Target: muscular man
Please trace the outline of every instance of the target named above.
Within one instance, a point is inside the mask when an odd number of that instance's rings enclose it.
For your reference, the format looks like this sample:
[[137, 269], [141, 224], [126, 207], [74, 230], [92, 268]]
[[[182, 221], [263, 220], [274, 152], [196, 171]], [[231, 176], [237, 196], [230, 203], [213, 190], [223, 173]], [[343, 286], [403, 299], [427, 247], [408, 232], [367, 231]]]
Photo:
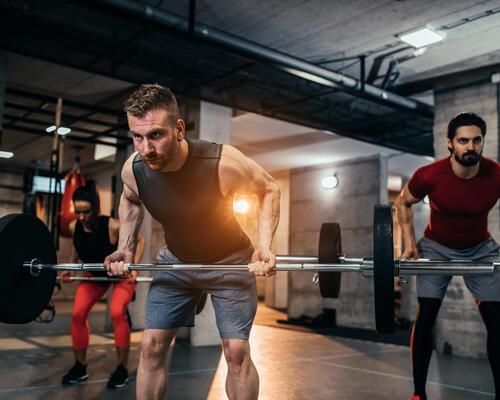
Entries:
[[[157, 262], [172, 263], [253, 263], [249, 272], [163, 272], [156, 275], [149, 292], [146, 308], [146, 327], [142, 340], [136, 390], [138, 399], [162, 399], [166, 391], [167, 381], [165, 362], [167, 351], [180, 326], [193, 326], [195, 306], [202, 293], [208, 292], [211, 296], [228, 369], [226, 388], [229, 399], [257, 399], [259, 382], [257, 372], [251, 359], [248, 338], [255, 314], [257, 302], [255, 279], [252, 275], [274, 275], [275, 257], [270, 249], [279, 218], [279, 189], [272, 177], [253, 161], [231, 146], [185, 139], [185, 123], [180, 117], [175, 97], [166, 87], [151, 84], [141, 86], [125, 103], [129, 126], [137, 152], [128, 159], [122, 170], [124, 189], [119, 208], [119, 216], [121, 225], [118, 250], [105, 260], [105, 268], [112, 274], [128, 273], [127, 264], [133, 260], [137, 232], [142, 218], [142, 204], [163, 227], [166, 246], [158, 253]], [[235, 219], [232, 205], [235, 192], [255, 194], [259, 200], [258, 241], [256, 250]]]
[[[416, 171], [396, 201], [397, 216], [402, 229], [405, 249], [402, 258], [461, 259], [481, 261], [492, 261], [498, 257], [499, 247], [488, 231], [487, 224], [488, 213], [496, 205], [500, 192], [500, 169], [495, 161], [482, 157], [486, 125], [481, 117], [473, 113], [460, 113], [449, 122], [447, 134], [448, 148], [452, 156], [437, 161]], [[417, 276], [418, 313], [412, 336], [412, 364], [415, 391], [412, 400], [426, 400], [425, 384], [433, 347], [432, 329], [451, 276]], [[472, 275], [464, 277], [465, 284], [474, 297], [487, 330], [487, 352], [493, 374], [497, 399], [500, 392], [500, 309], [500, 272], [493, 275]], [[414, 233], [411, 206], [427, 196], [430, 200], [431, 216], [423, 238], [417, 246]]]

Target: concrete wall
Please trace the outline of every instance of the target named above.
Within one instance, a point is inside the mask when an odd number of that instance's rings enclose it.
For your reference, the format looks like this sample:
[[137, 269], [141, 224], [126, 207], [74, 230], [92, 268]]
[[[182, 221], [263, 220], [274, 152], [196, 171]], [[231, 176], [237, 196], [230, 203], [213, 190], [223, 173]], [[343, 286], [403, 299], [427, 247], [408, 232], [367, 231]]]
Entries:
[[[377, 156], [373, 157], [292, 170], [290, 181], [290, 253], [300, 255], [317, 255], [320, 226], [324, 222], [337, 222], [341, 225], [343, 252], [353, 257], [373, 256], [373, 208], [376, 203], [387, 203], [387, 160]], [[304, 315], [315, 316], [321, 313], [324, 307], [335, 308], [337, 313], [337, 323], [342, 326], [374, 328], [373, 289], [373, 280], [363, 278], [360, 274], [344, 274], [342, 278], [341, 299], [322, 299], [317, 286], [311, 282], [313, 273], [289, 273], [288, 317], [294, 318]], [[338, 187], [327, 191], [321, 187], [321, 180], [325, 175], [337, 174], [339, 181]]]
[[[434, 143], [437, 159], [449, 155], [446, 145], [445, 134], [448, 122], [457, 113], [463, 111], [472, 111], [477, 113], [485, 119], [488, 130], [485, 140], [484, 155], [498, 161], [499, 144], [498, 135], [499, 117], [498, 85], [488, 83], [475, 84], [471, 82], [487, 81], [488, 76], [484, 76], [480, 73], [469, 73], [463, 75], [460, 80], [450, 81], [443, 80], [435, 90], [435, 104]], [[486, 354], [485, 346], [486, 336], [485, 329], [471, 295], [466, 288], [461, 277], [455, 277], [450, 284], [439, 315], [436, 327], [436, 343], [438, 351], [452, 350], [452, 354], [484, 358]], [[493, 237], [498, 241], [500, 236], [499, 209], [498, 205], [490, 212], [489, 221], [489, 229]]]

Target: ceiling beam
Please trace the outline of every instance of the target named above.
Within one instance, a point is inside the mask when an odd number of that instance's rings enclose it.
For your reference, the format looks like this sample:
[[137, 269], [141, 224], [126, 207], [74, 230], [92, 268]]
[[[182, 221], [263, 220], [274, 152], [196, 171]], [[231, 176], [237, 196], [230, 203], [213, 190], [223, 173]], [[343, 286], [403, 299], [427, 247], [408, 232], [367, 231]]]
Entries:
[[96, 4], [110, 7], [117, 11], [126, 13], [144, 21], [151, 21], [165, 27], [194, 37], [207, 43], [224, 49], [245, 58], [250, 59], [258, 63], [264, 63], [298, 77], [349, 93], [355, 96], [394, 108], [406, 110], [429, 119], [433, 119], [433, 107], [413, 99], [404, 97], [353, 78], [284, 53], [224, 32], [205, 24], [195, 23], [192, 29], [192, 33], [189, 32], [189, 20], [180, 16], [135, 0], [99, 0]]

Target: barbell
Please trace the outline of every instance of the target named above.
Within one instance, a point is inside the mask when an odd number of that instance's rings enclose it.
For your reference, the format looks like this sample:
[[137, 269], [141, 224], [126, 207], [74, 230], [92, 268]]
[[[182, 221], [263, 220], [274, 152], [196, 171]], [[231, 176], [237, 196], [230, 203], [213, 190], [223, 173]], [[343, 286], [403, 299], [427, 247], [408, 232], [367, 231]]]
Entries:
[[[337, 298], [340, 292], [341, 274], [345, 272], [357, 272], [366, 277], [373, 277], [375, 314], [375, 325], [378, 333], [393, 333], [395, 329], [394, 316], [394, 277], [422, 275], [449, 275], [492, 274], [500, 264], [498, 260], [491, 262], [479, 262], [467, 260], [395, 260], [393, 254], [393, 232], [392, 209], [390, 205], [376, 205], [374, 211], [373, 258], [349, 258], [342, 255], [340, 227], [335, 223], [325, 223], [321, 226], [317, 256], [277, 256], [276, 271], [305, 271], [316, 272], [322, 297]], [[48, 230], [42, 221], [33, 216], [25, 214], [11, 214], [0, 219], [0, 254], [4, 255], [1, 267], [2, 277], [0, 285], [0, 322], [9, 323], [26, 323], [36, 318], [50, 300], [55, 284], [57, 271], [103, 271], [103, 264], [86, 263], [70, 264], [56, 264], [56, 252]], [[250, 265], [242, 264], [130, 264], [128, 269], [140, 271], [169, 271], [176, 270], [187, 271], [247, 271]]]

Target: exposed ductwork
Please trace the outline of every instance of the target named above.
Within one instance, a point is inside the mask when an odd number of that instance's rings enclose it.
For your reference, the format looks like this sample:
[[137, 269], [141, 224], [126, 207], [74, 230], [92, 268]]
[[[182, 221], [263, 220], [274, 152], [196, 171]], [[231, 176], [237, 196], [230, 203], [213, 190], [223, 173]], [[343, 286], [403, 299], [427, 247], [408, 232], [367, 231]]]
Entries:
[[252, 60], [253, 62], [267, 64], [291, 74], [325, 86], [349, 93], [354, 96], [394, 108], [408, 111], [430, 119], [433, 119], [433, 108], [425, 103], [393, 93], [348, 76], [311, 63], [301, 59], [250, 41], [241, 38], [200, 23], [190, 24], [188, 19], [166, 11], [151, 6], [135, 0], [99, 0], [97, 4], [106, 5], [120, 11], [142, 19], [151, 21], [168, 28], [187, 34], [191, 34], [211, 45], [215, 45], [242, 57]]

